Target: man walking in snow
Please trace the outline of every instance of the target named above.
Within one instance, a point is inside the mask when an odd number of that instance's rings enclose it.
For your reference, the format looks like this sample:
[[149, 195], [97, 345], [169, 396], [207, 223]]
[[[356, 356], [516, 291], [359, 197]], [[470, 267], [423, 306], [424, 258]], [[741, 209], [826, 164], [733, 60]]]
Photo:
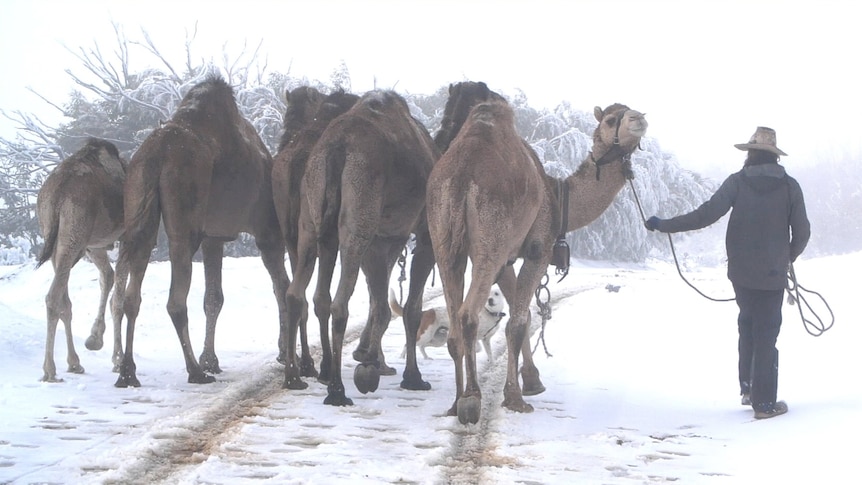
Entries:
[[726, 232], [726, 249], [728, 261], [728, 277], [732, 283], [739, 309], [738, 323], [739, 381], [743, 404], [753, 406], [756, 419], [770, 418], [788, 412], [787, 404], [777, 398], [778, 351], [775, 346], [782, 319], [781, 311], [788, 267], [804, 250], [811, 235], [801, 187], [778, 163], [779, 157], [788, 155], [777, 147], [775, 130], [759, 126], [748, 143], [734, 145], [738, 149], [747, 151], [743, 169], [729, 176], [711, 198], [692, 212], [669, 219], [652, 216], [645, 223], [647, 229], [670, 233], [700, 229], [712, 224], [732, 209]]

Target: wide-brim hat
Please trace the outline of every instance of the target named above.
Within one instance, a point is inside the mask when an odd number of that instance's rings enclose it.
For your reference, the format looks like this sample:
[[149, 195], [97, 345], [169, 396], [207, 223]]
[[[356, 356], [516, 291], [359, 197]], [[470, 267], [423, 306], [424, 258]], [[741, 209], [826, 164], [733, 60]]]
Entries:
[[733, 145], [738, 149], [746, 151], [755, 149], [768, 151], [781, 156], [788, 156], [785, 152], [781, 150], [777, 147], [776, 137], [776, 133], [773, 129], [765, 127], [757, 127], [755, 132], [750, 139], [748, 143], [738, 144]]

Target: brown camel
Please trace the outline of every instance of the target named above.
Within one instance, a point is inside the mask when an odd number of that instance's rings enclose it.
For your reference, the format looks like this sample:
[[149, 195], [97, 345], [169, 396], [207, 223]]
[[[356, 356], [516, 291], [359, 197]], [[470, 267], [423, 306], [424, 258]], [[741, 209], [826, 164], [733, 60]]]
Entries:
[[[139, 386], [133, 356], [134, 329], [141, 301], [141, 285], [156, 238], [161, 216], [169, 242], [171, 269], [171, 283], [167, 309], [179, 337], [190, 383], [209, 383], [216, 379], [206, 372], [219, 373], [220, 369], [214, 348], [215, 325], [223, 302], [221, 271], [224, 243], [236, 238], [241, 231], [254, 235], [264, 264], [271, 277], [279, 313], [280, 329], [285, 315], [284, 296], [289, 283], [284, 263], [284, 247], [273, 202], [271, 180], [272, 158], [254, 128], [239, 112], [232, 88], [219, 76], [211, 75], [187, 93], [171, 120], [151, 133], [131, 159], [125, 191], [125, 237], [119, 262], [128, 261], [130, 274], [124, 307], [127, 323], [126, 347], [117, 387]], [[199, 364], [194, 357], [188, 331], [187, 298], [191, 281], [192, 257], [199, 247], [202, 251], [206, 284], [204, 300], [206, 336]]]
[[[481, 394], [477, 378], [475, 348], [477, 333], [477, 318], [492, 284], [499, 279], [510, 282], [501, 285], [510, 307], [510, 317], [506, 330], [508, 357], [503, 406], [516, 412], [531, 412], [533, 407], [524, 401], [518, 378], [518, 362], [530, 322], [530, 301], [552, 258], [553, 245], [560, 232], [583, 227], [603, 213], [625, 183], [632, 153], [647, 129], [647, 122], [642, 114], [617, 103], [605, 109], [594, 108], [599, 125], [594, 132], [592, 152], [575, 173], [559, 184], [545, 173], [536, 155], [515, 131], [513, 109], [504, 101], [496, 99], [476, 106], [432, 173], [427, 190], [428, 223], [452, 326], [448, 344], [456, 372], [456, 398], [448, 414], [457, 416], [462, 424], [479, 422]], [[472, 265], [469, 289], [464, 297], [465, 277], [468, 257]], [[524, 260], [516, 277], [511, 263], [518, 258]], [[567, 207], [560, 207], [560, 200], [568, 198]]]
[[[440, 149], [445, 152], [452, 141], [458, 134], [474, 106], [483, 102], [495, 100], [505, 102], [504, 98], [495, 92], [490, 90], [484, 82], [468, 82], [450, 85], [449, 92], [449, 98], [445, 107], [440, 129], [435, 137], [435, 141]], [[533, 361], [529, 339], [525, 338], [521, 350], [521, 356], [524, 360], [521, 370], [521, 375], [524, 383], [523, 388], [523, 395], [535, 395], [544, 392], [545, 388], [541, 381], [538, 370]], [[507, 300], [515, 297], [516, 285], [516, 277], [510, 265], [502, 271], [498, 278], [497, 282]], [[540, 163], [532, 149], [524, 142], [531, 156], [536, 158], [536, 163]]]
[[[109, 292], [114, 282], [114, 273], [106, 253], [120, 237], [123, 231], [123, 186], [126, 175], [126, 162], [120, 158], [117, 148], [108, 141], [90, 138], [80, 150], [60, 163], [46, 179], [39, 192], [37, 200], [37, 213], [45, 244], [38, 261], [38, 266], [51, 259], [55, 274], [46, 298], [47, 318], [47, 339], [42, 381], [51, 382], [63, 382], [56, 375], [56, 368], [53, 356], [55, 335], [58, 319], [63, 319], [66, 335], [68, 372], [83, 373], [84, 369], [74, 348], [71, 330], [72, 305], [68, 292], [68, 282], [71, 269], [86, 252], [99, 270], [101, 295], [97, 316], [85, 345], [89, 350], [100, 350], [103, 345], [103, 336], [106, 329], [105, 314]], [[122, 357], [122, 346], [119, 321], [115, 321], [113, 360], [116, 372]], [[118, 305], [115, 294], [113, 304]]]
[[[360, 97], [339, 90], [325, 97], [314, 88], [301, 87], [285, 94], [288, 106], [284, 118], [285, 131], [280, 142], [279, 150], [273, 161], [272, 184], [276, 210], [292, 267], [296, 268], [300, 204], [300, 187], [310, 152], [331, 121], [351, 108]], [[319, 377], [320, 382], [328, 382], [330, 377], [331, 349], [328, 333], [328, 315], [319, 315], [322, 355], [320, 376], [316, 371], [309, 349], [306, 329], [307, 307], [303, 312], [299, 325], [301, 345], [300, 374], [305, 377]], [[280, 342], [280, 347], [284, 347], [287, 342]]]
[[[412, 117], [404, 99], [392, 91], [373, 91], [363, 96], [349, 111], [332, 121], [310, 154], [302, 185], [297, 264], [294, 268], [294, 280], [288, 290], [288, 349], [295, 345], [295, 332], [303, 310], [306, 306], [305, 292], [310, 280], [315, 258], [319, 259], [318, 276], [314, 299], [317, 315], [332, 315], [332, 364], [326, 405], [351, 405], [353, 401], [346, 397], [341, 375], [341, 355], [348, 314], [348, 304], [361, 268], [366, 277], [370, 300], [368, 320], [353, 358], [359, 361], [353, 380], [361, 393], [377, 390], [380, 373], [395, 373], [385, 363], [379, 342], [390, 320], [390, 311], [387, 300], [390, 273], [410, 234], [420, 232], [424, 221], [425, 190], [427, 178], [439, 153], [426, 129]], [[406, 305], [417, 315], [412, 332], [408, 328], [408, 361], [401, 387], [420, 389], [431, 388], [421, 378], [415, 357], [415, 338], [425, 277], [412, 280]], [[411, 274], [424, 273], [426, 277], [434, 265], [429, 238], [419, 237], [411, 266]], [[284, 388], [304, 389], [295, 360], [286, 364]], [[340, 252], [341, 272], [334, 298], [330, 300], [329, 293], [336, 257]]]

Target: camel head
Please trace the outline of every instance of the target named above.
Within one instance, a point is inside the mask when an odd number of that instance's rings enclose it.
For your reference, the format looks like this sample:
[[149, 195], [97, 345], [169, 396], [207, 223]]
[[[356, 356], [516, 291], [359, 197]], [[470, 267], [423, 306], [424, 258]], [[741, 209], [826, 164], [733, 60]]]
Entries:
[[466, 81], [449, 86], [449, 96], [445, 107], [440, 129], [435, 137], [435, 142], [441, 152], [445, 152], [460, 130], [473, 107], [480, 103], [494, 99], [503, 99], [500, 95], [489, 89], [484, 82], [474, 82]]
[[629, 155], [637, 148], [641, 138], [645, 135], [648, 125], [645, 115], [624, 105], [618, 103], [609, 106], [603, 110], [597, 105], [594, 109], [594, 114], [599, 124], [593, 133], [593, 152], [597, 165], [602, 165], [602, 162], [609, 163], [615, 159]]
[[316, 116], [325, 98], [316, 88], [308, 86], [301, 86], [291, 91], [287, 89], [285, 93], [286, 109], [283, 118], [283, 126], [284, 130], [279, 147], [279, 151], [290, 142], [293, 137]]

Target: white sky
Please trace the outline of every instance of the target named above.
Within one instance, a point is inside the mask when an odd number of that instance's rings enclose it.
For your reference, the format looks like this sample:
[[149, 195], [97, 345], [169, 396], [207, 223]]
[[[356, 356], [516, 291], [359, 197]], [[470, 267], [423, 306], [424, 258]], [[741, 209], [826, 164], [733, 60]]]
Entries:
[[[120, 23], [130, 40], [141, 40], [140, 28], [147, 30], [175, 64], [181, 66], [184, 35], [198, 21], [198, 36], [192, 51], [197, 58], [220, 59], [223, 45], [233, 54], [262, 41], [270, 70], [325, 80], [342, 59], [347, 63], [356, 93], [377, 87], [427, 94], [446, 84], [463, 80], [485, 81], [494, 89], [510, 96], [522, 88], [533, 107], [552, 107], [564, 100], [585, 111], [619, 101], [648, 114], [650, 133], [666, 151], [677, 153], [683, 166], [727, 172], [741, 165], [742, 155], [732, 144], [746, 142], [758, 124], [777, 129], [779, 147], [788, 153], [786, 165], [811, 163], [844, 153], [862, 153], [857, 115], [862, 109], [858, 55], [862, 40], [856, 21], [862, 9], [857, 2], [834, 0], [786, 2], [759, 0], [737, 1], [640, 1], [546, 0], [486, 2], [480, 1], [260, 1], [150, 1], [146, 3], [102, 0], [52, 1], [4, 0], [0, 9], [1, 108], [45, 115], [53, 111], [25, 88], [29, 86], [56, 102], [64, 102], [73, 85], [64, 68], [84, 75], [79, 63], [62, 45], [92, 47], [96, 41], [105, 52], [115, 48], [111, 20]], [[134, 69], [152, 62], [141, 49], [132, 52]], [[11, 136], [11, 123], [0, 118], [0, 135]]]

